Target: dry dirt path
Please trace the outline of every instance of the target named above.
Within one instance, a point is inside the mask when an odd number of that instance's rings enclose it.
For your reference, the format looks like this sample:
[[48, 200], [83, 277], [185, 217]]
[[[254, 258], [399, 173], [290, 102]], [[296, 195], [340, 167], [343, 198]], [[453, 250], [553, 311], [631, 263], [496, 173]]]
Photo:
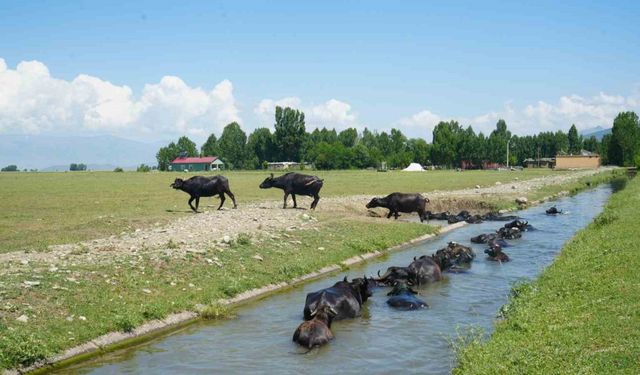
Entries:
[[[50, 246], [45, 252], [16, 251], [0, 255], [0, 275], [30, 268], [31, 262], [52, 267], [65, 263], [80, 264], [110, 263], [117, 259], [145, 256], [156, 257], [183, 257], [189, 253], [203, 253], [212, 248], [223, 248], [240, 236], [248, 235], [253, 238], [268, 237], [282, 231], [304, 229], [318, 229], [317, 214], [312, 211], [297, 209], [281, 209], [281, 201], [268, 201], [259, 203], [240, 205], [238, 209], [215, 210], [213, 206], [206, 207], [203, 213], [182, 217], [167, 225], [137, 230], [133, 232], [72, 244]], [[516, 197], [541, 188], [545, 186], [565, 183], [603, 171], [590, 170], [561, 175], [549, 176], [528, 180], [469, 189], [446, 191], [433, 191], [426, 194], [431, 200], [430, 208], [433, 212], [444, 210], [454, 210], [467, 207], [452, 207], [452, 203], [457, 200], [477, 200], [486, 197]], [[369, 220], [364, 206], [371, 198], [370, 194], [353, 196], [322, 198], [317, 209], [322, 212], [330, 212], [340, 215]], [[310, 199], [299, 199], [300, 206], [308, 207]]]

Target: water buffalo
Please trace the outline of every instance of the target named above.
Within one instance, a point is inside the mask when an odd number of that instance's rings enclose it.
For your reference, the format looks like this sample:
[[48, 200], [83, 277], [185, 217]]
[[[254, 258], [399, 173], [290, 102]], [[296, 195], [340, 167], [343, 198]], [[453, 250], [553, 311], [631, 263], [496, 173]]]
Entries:
[[439, 213], [431, 213], [431, 211], [427, 211], [425, 215], [428, 221], [429, 220], [448, 220], [448, 218], [451, 214], [448, 211]]
[[413, 283], [412, 275], [408, 267], [401, 267], [393, 266], [388, 268], [384, 275], [380, 275], [380, 271], [378, 271], [378, 277], [377, 281], [385, 285], [393, 285], [399, 281]]
[[518, 219], [518, 217], [513, 215], [510, 215], [504, 216], [498, 213], [494, 212], [490, 212], [482, 216], [483, 220], [486, 221], [510, 221]]
[[283, 208], [286, 208], [288, 196], [291, 195], [294, 203], [293, 208], [297, 208], [296, 194], [301, 195], [310, 196], [314, 198], [310, 208], [315, 209], [320, 198], [319, 192], [323, 185], [323, 180], [317, 177], [293, 172], [290, 172], [278, 177], [274, 177], [273, 173], [262, 182], [259, 186], [261, 189], [276, 188], [282, 189], [284, 192], [284, 201]]
[[387, 301], [387, 304], [392, 307], [403, 310], [414, 310], [428, 307], [426, 302], [416, 297], [417, 292], [410, 288], [406, 283], [402, 282], [397, 282], [394, 286], [392, 290], [386, 295], [391, 296]]
[[478, 224], [483, 222], [483, 216], [481, 215], [475, 214], [477, 215], [472, 215], [468, 217], [465, 221], [470, 224]]
[[305, 321], [298, 326], [293, 336], [293, 341], [304, 347], [310, 349], [316, 346], [321, 346], [327, 344], [330, 340], [334, 339], [334, 336], [330, 329], [332, 321], [337, 314], [337, 312], [330, 306], [326, 305], [322, 305], [310, 313], [311, 320]]
[[508, 228], [508, 229], [512, 228], [516, 228], [522, 231], [532, 230], [533, 228], [526, 220], [518, 219], [504, 225], [504, 228]]
[[[200, 197], [209, 197], [218, 195], [220, 199], [220, 204], [217, 210], [220, 210], [225, 201], [225, 193], [233, 200], [233, 209], [237, 208], [236, 200], [232, 192], [230, 191], [228, 179], [221, 175], [211, 176], [213, 177], [194, 176], [186, 180], [177, 177], [174, 182], [169, 186], [177, 190], [182, 190], [191, 196], [188, 203], [191, 208], [194, 212], [198, 212], [197, 209], [198, 209]], [[195, 199], [195, 207], [191, 204]]]
[[558, 210], [555, 206], [553, 206], [551, 207], [545, 211], [547, 215], [553, 215], [562, 214], [562, 210]]
[[386, 218], [390, 218], [393, 215], [397, 219], [400, 212], [406, 213], [417, 212], [422, 223], [427, 218], [425, 212], [426, 205], [430, 200], [419, 194], [408, 194], [395, 192], [379, 199], [378, 197], [372, 199], [366, 206], [368, 209], [377, 207], [381, 207], [389, 209], [389, 212]]
[[344, 280], [336, 283], [331, 287], [307, 294], [304, 309], [304, 319], [309, 321], [312, 317], [312, 312], [316, 310], [318, 306], [326, 305], [332, 308], [336, 313], [334, 319], [337, 320], [348, 318], [354, 318], [360, 314], [362, 306], [372, 294], [369, 288], [369, 284], [366, 279], [359, 278], [348, 282], [346, 275]]
[[468, 220], [471, 216], [469, 212], [465, 210], [461, 210], [457, 215], [450, 215], [447, 219], [447, 220], [449, 224], [453, 224], [459, 222]]
[[497, 234], [499, 238], [508, 239], [518, 239], [522, 237], [522, 231], [520, 231], [517, 227], [511, 228], [507, 228], [503, 227], [503, 228], [498, 229]]
[[491, 242], [495, 242], [499, 244], [503, 247], [507, 247], [510, 246], [505, 240], [499, 237], [497, 233], [486, 233], [488, 234], [483, 234], [473, 237], [469, 240], [473, 243], [482, 244], [487, 244]]
[[502, 262], [507, 262], [510, 260], [508, 255], [506, 253], [502, 252], [502, 247], [498, 244], [494, 242], [493, 242], [489, 244], [489, 248], [485, 249], [485, 251], [484, 251], [488, 256], [488, 260]]
[[464, 246], [455, 242], [449, 242], [447, 247], [438, 250], [432, 256], [443, 272], [453, 267], [454, 268], [469, 264], [476, 256], [474, 252], [470, 247]]
[[410, 275], [410, 281], [415, 285], [419, 285], [439, 281], [443, 278], [441, 273], [442, 269], [441, 264], [438, 263], [436, 258], [426, 255], [414, 259], [414, 261], [407, 267]]

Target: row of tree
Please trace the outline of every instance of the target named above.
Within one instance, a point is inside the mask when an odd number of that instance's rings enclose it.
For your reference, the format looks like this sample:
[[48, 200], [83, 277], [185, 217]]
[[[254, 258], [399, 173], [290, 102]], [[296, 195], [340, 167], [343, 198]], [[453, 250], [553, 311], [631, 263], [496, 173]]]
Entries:
[[311, 163], [318, 169], [341, 169], [378, 167], [382, 161], [392, 168], [402, 168], [413, 162], [450, 168], [463, 165], [477, 168], [491, 164], [505, 164], [507, 160], [507, 146], [509, 146], [509, 163], [513, 165], [521, 164], [528, 158], [553, 157], [559, 153], [576, 154], [583, 149], [601, 154], [604, 164], [633, 165], [640, 160], [640, 127], [637, 114], [630, 112], [620, 113], [614, 121], [612, 133], [605, 136], [600, 143], [594, 136], [586, 139], [579, 135], [574, 124], [568, 131], [542, 132], [536, 135], [522, 136], [512, 135], [504, 120], [499, 120], [494, 130], [487, 136], [482, 133], [476, 133], [471, 126], [463, 127], [456, 121], [441, 122], [433, 129], [433, 140], [431, 144], [420, 138], [408, 138], [398, 129], [393, 129], [389, 132], [372, 132], [366, 128], [360, 133], [352, 127], [339, 132], [325, 128], [306, 131], [304, 113], [296, 109], [276, 107], [274, 133], [268, 128], [259, 128], [247, 135], [236, 121], [227, 125], [219, 138], [212, 133], [199, 150], [194, 142], [185, 136], [160, 149], [157, 154], [158, 169], [167, 170], [170, 162], [183, 153], [189, 156], [218, 156], [232, 169], [262, 169], [268, 161], [290, 161]]

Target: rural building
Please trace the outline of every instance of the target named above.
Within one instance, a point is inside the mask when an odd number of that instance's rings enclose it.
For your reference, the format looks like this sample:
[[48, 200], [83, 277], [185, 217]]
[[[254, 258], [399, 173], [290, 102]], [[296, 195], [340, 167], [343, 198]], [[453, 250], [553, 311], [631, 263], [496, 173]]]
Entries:
[[[267, 168], [267, 169], [272, 170], [285, 170], [289, 169], [298, 168], [301, 166], [301, 163], [295, 162], [269, 162]], [[306, 167], [310, 167], [309, 163], [304, 163], [303, 166]]]
[[600, 164], [600, 155], [584, 150], [582, 150], [579, 155], [557, 155], [555, 169], [595, 169], [599, 168]]
[[217, 157], [187, 157], [181, 156], [173, 160], [170, 164], [170, 170], [175, 171], [201, 171], [220, 170], [224, 169], [224, 163]]
[[531, 168], [554, 168], [556, 162], [555, 158], [537, 158], [539, 159], [528, 158], [523, 161], [524, 167]]

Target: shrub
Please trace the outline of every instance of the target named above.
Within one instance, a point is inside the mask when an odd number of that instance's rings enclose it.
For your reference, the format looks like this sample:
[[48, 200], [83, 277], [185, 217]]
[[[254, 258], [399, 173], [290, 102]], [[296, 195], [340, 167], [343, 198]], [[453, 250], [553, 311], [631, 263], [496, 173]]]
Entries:
[[123, 168], [119, 167], [116, 167], [114, 170], [114, 172], [124, 172]]
[[137, 172], [150, 172], [152, 168], [145, 164], [140, 164], [137, 168]]
[[18, 169], [16, 165], [9, 165], [1, 169], [2, 172], [14, 172], [18, 171]]

